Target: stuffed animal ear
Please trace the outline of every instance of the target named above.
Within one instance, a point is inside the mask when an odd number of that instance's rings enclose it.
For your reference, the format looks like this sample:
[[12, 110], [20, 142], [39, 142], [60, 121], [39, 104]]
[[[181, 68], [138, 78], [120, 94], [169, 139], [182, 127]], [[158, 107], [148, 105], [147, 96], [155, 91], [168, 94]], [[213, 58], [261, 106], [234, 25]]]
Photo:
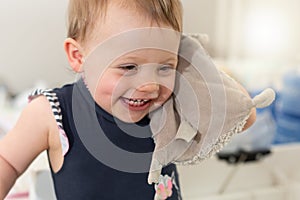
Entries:
[[[149, 182], [156, 179], [152, 172], [158, 171], [159, 166], [164, 166], [171, 162], [179, 164], [194, 164], [207, 158], [220, 150], [230, 139], [235, 134], [241, 132], [250, 115], [252, 107], [265, 107], [272, 103], [275, 97], [275, 93], [272, 89], [268, 89], [253, 99], [253, 100], [241, 90], [240, 86], [236, 81], [216, 67], [209, 56], [198, 41], [186, 36], [182, 36], [179, 54], [179, 61], [177, 69], [176, 83], [173, 98], [169, 100], [173, 102], [173, 107], [165, 107], [171, 104], [167, 103], [160, 109], [174, 109], [174, 112], [170, 112], [161, 119], [155, 123], [150, 123], [152, 130], [156, 130], [154, 137], [156, 146], [153, 155], [153, 163], [157, 163], [150, 169]], [[159, 118], [156, 110], [153, 114], [151, 120]], [[174, 119], [177, 119], [174, 133]], [[162, 126], [162, 128], [153, 127], [152, 124], [158, 126]], [[179, 153], [178, 149], [182, 150]], [[176, 115], [177, 117], [171, 116]]]

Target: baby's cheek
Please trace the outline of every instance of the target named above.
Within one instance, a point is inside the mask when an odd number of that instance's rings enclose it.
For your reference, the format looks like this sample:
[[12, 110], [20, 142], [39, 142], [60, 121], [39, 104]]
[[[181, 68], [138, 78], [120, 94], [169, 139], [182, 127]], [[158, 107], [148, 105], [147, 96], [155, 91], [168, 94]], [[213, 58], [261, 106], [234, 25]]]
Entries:
[[94, 96], [95, 100], [98, 104], [99, 105], [107, 111], [111, 110], [110, 108], [113, 102], [112, 101], [114, 90], [116, 84], [111, 79], [103, 78], [101, 79], [100, 79], [97, 85]]
[[99, 96], [104, 95], [108, 95], [112, 96], [112, 95], [118, 86], [119, 81], [114, 76], [110, 76], [108, 75], [106, 76], [102, 76], [104, 77], [100, 78], [97, 84], [97, 95]]

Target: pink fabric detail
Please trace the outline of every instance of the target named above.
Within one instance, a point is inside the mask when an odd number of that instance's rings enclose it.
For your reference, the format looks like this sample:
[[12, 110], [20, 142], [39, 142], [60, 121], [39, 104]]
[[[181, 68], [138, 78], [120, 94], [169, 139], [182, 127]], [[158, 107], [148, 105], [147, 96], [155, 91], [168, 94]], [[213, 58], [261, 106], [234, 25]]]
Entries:
[[170, 190], [172, 190], [173, 185], [171, 180], [169, 179], [167, 184], [169, 185], [166, 187]]
[[13, 193], [8, 195], [5, 199], [6, 200], [10, 200], [23, 199], [27, 199], [29, 196], [29, 192], [22, 192], [18, 193]]
[[66, 134], [64, 130], [60, 127], [59, 126], [59, 131], [60, 141], [62, 146], [62, 150], [63, 156], [65, 156], [69, 149], [69, 142]]
[[163, 176], [161, 174], [159, 182], [155, 187], [156, 191], [155, 198], [155, 200], [163, 200], [167, 199], [167, 198], [172, 196], [172, 191], [173, 185], [172, 178], [167, 175]]
[[28, 100], [28, 103], [30, 103], [34, 98], [31, 96], [29, 96], [27, 100]]
[[32, 95], [28, 96], [27, 101], [28, 99], [28, 103], [29, 103], [37, 97], [41, 95], [41, 94], [37, 95]]

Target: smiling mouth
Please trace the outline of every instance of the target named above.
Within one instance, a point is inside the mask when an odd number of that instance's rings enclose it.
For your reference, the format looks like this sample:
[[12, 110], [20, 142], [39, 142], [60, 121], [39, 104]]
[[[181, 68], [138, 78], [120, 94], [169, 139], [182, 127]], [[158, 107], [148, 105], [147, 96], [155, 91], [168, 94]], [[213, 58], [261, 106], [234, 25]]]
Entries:
[[124, 102], [130, 106], [135, 107], [142, 107], [148, 104], [151, 100], [147, 99], [132, 99], [124, 98]]

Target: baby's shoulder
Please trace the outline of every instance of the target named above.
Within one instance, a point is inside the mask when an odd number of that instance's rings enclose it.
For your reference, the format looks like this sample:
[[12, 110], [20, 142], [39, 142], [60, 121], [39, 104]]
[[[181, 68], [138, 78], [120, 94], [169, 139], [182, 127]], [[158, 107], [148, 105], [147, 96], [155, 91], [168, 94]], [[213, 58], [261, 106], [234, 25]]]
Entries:
[[53, 127], [56, 127], [56, 123], [54, 118], [53, 117], [53, 110], [51, 104], [51, 103], [47, 97], [43, 95], [40, 95], [36, 96], [32, 99], [30, 101], [23, 111], [25, 119], [26, 118], [30, 118], [27, 120], [34, 119], [35, 123], [36, 126], [41, 128], [42, 130], [46, 132], [50, 132]]
[[52, 167], [53, 170], [61, 167], [63, 160], [62, 156], [63, 156], [68, 152], [69, 148], [69, 142], [63, 126], [63, 123], [62, 105], [64, 105], [63, 107], [68, 107], [67, 104], [70, 103], [66, 97], [70, 97], [72, 94], [72, 90], [73, 86], [72, 84], [68, 84], [60, 88], [42, 90], [38, 89], [33, 92], [29, 96], [29, 101], [35, 101], [40, 104], [42, 110], [46, 111], [49, 118], [46, 120], [49, 122], [48, 126], [48, 148], [49, 156]]

